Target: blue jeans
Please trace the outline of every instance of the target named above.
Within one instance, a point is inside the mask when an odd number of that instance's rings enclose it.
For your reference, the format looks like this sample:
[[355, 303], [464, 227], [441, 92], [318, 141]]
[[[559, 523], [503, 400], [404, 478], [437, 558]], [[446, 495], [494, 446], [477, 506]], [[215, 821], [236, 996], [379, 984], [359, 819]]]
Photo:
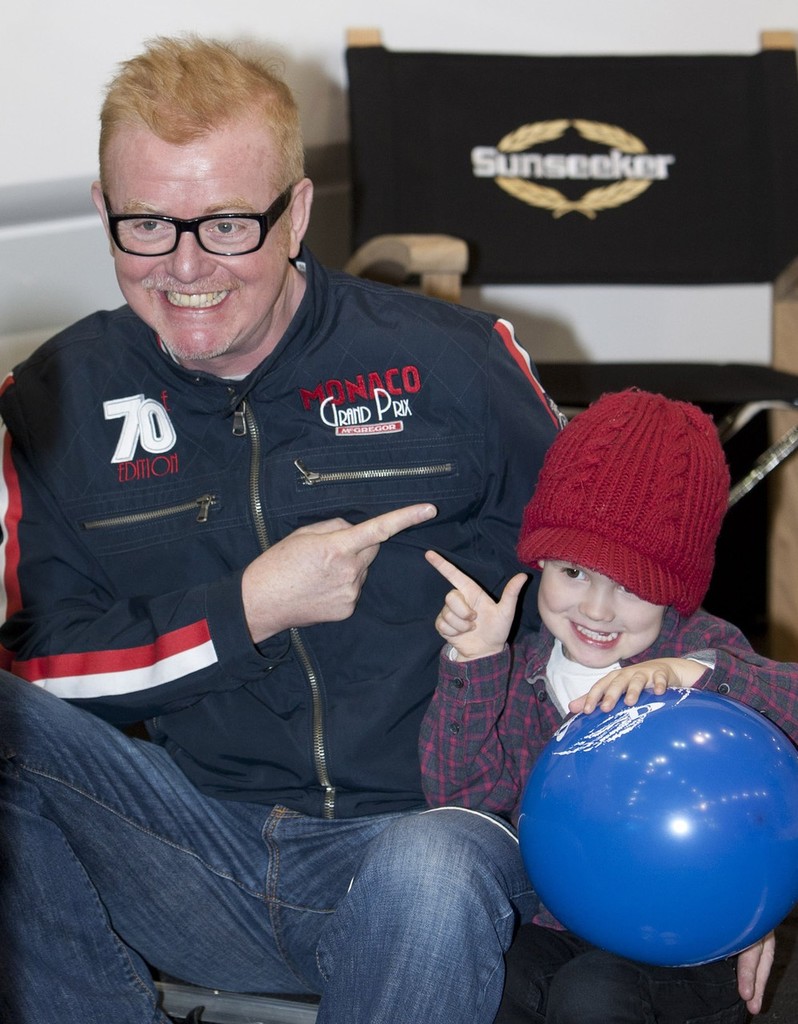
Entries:
[[488, 816], [452, 809], [328, 821], [305, 817], [286, 809], [206, 798], [193, 787], [160, 746], [130, 738], [93, 716], [0, 672], [0, 1019], [18, 1024], [162, 1024], [150, 968], [205, 986], [231, 991], [320, 992], [319, 1024], [455, 1024], [493, 1021], [504, 983], [503, 954], [519, 921], [536, 907], [512, 832]]
[[[522, 927], [508, 954], [506, 988], [495, 1024], [742, 1024], [749, 1019], [745, 1006], [737, 991], [736, 957], [692, 967], [677, 968], [648, 965], [624, 958], [595, 947], [568, 931], [558, 931], [531, 924]], [[593, 879], [585, 884], [601, 884]]]

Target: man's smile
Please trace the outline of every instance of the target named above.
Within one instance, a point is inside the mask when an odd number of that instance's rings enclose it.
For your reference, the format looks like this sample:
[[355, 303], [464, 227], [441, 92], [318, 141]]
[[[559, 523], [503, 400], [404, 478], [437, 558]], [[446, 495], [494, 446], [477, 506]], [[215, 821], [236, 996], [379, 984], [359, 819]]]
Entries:
[[165, 294], [168, 302], [172, 305], [184, 308], [208, 308], [219, 304], [230, 294], [229, 290], [219, 291], [200, 293], [189, 293], [174, 291], [166, 291]]

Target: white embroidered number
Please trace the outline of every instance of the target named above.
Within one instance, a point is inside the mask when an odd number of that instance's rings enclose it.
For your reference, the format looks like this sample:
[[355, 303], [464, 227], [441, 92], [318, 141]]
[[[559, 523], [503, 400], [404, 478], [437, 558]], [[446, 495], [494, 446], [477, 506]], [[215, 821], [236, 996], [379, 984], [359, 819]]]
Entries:
[[138, 444], [149, 454], [161, 454], [171, 449], [176, 439], [176, 433], [165, 408], [158, 402], [141, 394], [104, 402], [104, 413], [107, 420], [121, 418], [123, 422], [119, 440], [112, 459], [112, 463], [133, 461]]

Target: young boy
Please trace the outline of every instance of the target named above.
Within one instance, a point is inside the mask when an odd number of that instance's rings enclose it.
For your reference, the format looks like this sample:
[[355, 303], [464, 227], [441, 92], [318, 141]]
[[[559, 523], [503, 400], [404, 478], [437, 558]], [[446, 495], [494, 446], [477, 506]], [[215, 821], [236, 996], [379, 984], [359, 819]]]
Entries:
[[[542, 570], [538, 601], [543, 628], [508, 645], [516, 601], [527, 576], [519, 574], [508, 582], [498, 602], [436, 552], [427, 552], [427, 560], [454, 586], [434, 624], [444, 641], [438, 686], [422, 726], [420, 748], [425, 791], [430, 805], [461, 804], [516, 820], [524, 783], [543, 747], [568, 713], [612, 708], [621, 695], [632, 705], [645, 686], [661, 694], [669, 686], [696, 686], [732, 696], [769, 715], [795, 740], [798, 735], [798, 665], [774, 663], [756, 654], [736, 627], [698, 610], [712, 575], [715, 545], [728, 501], [729, 474], [714, 425], [698, 407], [634, 389], [604, 396], [570, 422], [550, 448], [523, 520], [517, 549], [522, 563]], [[747, 1019], [747, 1007], [739, 995], [734, 959], [688, 968], [664, 968], [633, 962], [599, 949], [566, 931], [542, 908], [534, 923], [523, 926], [507, 958], [507, 982], [497, 1024], [544, 1021], [548, 1024], [685, 1024], [736, 1024]], [[592, 879], [574, 879], [574, 885], [601, 885], [601, 865]], [[758, 1010], [761, 997], [745, 993], [749, 1009]]]

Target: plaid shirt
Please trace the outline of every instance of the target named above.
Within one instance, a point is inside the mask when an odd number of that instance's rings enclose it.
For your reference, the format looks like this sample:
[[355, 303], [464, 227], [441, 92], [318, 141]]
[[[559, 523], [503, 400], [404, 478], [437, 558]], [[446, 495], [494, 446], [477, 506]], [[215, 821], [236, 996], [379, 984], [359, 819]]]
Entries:
[[[563, 721], [546, 691], [546, 669], [554, 637], [543, 626], [538, 634], [530, 634], [497, 655], [462, 663], [452, 662], [441, 654], [438, 685], [421, 727], [420, 752], [424, 792], [430, 806], [455, 804], [492, 812], [516, 822], [524, 784], [541, 750]], [[695, 686], [733, 697], [764, 714], [788, 734], [794, 743], [798, 741], [798, 664], [773, 662], [757, 654], [735, 626], [700, 611], [685, 619], [669, 608], [666, 612], [659, 638], [645, 651], [622, 665], [665, 657], [707, 654], [715, 659], [715, 668], [706, 670]]]

